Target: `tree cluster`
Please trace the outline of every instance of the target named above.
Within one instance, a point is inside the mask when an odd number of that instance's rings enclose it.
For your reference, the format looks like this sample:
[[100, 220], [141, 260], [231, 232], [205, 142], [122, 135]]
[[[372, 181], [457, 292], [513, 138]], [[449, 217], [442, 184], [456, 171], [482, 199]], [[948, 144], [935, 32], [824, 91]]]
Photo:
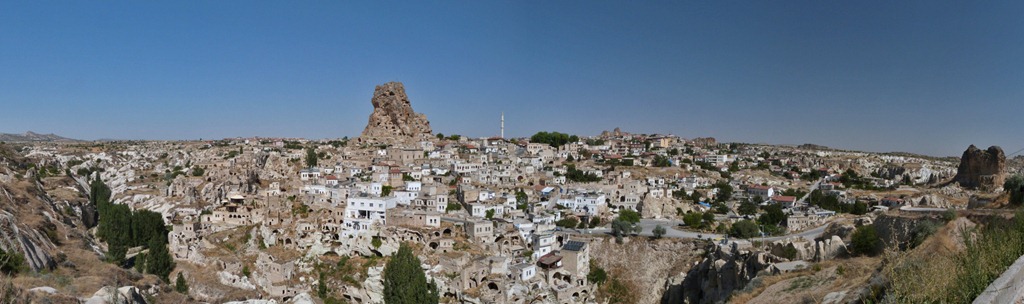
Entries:
[[90, 200], [97, 206], [99, 217], [99, 224], [97, 230], [97, 236], [108, 244], [107, 258], [112, 262], [122, 266], [125, 262], [125, 256], [128, 249], [132, 247], [143, 246], [149, 249], [149, 253], [137, 257], [136, 264], [143, 264], [139, 268], [147, 273], [154, 274], [169, 282], [168, 277], [175, 266], [167, 247], [167, 238], [168, 232], [161, 214], [146, 210], [138, 210], [133, 212], [127, 205], [110, 203], [111, 191], [107, 185], [98, 178], [91, 182]]
[[658, 167], [667, 167], [671, 166], [671, 163], [668, 157], [659, 155], [654, 157], [653, 166]]
[[569, 165], [567, 168], [566, 178], [570, 181], [577, 182], [597, 182], [602, 179], [595, 174], [576, 169], [574, 165]]
[[827, 195], [819, 190], [815, 190], [810, 193], [809, 200], [810, 204], [818, 206], [824, 209], [834, 211], [838, 213], [851, 213], [857, 215], [862, 215], [868, 212], [867, 204], [862, 202], [856, 202], [852, 204], [841, 202], [835, 195]]
[[579, 140], [578, 136], [557, 132], [547, 132], [541, 131], [531, 136], [530, 141], [532, 143], [544, 143], [548, 144], [553, 147], [557, 148], [568, 143], [576, 142], [580, 141]]

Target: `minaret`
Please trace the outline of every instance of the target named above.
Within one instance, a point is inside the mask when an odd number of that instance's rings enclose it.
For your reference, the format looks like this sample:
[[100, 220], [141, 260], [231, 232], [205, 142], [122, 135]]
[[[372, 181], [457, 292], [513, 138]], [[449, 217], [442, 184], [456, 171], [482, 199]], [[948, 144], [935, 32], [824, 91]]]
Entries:
[[501, 138], [504, 139], [504, 115], [502, 111], [501, 116]]

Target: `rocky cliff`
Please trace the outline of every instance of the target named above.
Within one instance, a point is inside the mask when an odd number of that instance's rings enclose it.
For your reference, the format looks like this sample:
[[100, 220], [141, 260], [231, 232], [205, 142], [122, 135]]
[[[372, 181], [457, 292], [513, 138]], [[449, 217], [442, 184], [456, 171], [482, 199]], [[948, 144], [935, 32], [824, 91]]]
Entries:
[[767, 271], [771, 273], [776, 273], [780, 272], [773, 264], [783, 260], [768, 253], [739, 250], [734, 243], [728, 246], [708, 245], [706, 258], [689, 271], [682, 283], [683, 297], [687, 303], [717, 303], [725, 301], [734, 291], [742, 288], [762, 271]]
[[402, 83], [398, 82], [390, 82], [376, 87], [371, 101], [374, 107], [367, 125], [362, 134], [360, 139], [372, 141], [387, 139], [419, 139], [431, 136], [432, 131], [429, 122], [424, 114], [414, 112]]
[[980, 150], [972, 144], [963, 154], [956, 175], [952, 181], [959, 183], [961, 187], [973, 189], [995, 189], [1003, 186], [1006, 176], [1006, 158], [1002, 149], [997, 146], [992, 146], [985, 150]]

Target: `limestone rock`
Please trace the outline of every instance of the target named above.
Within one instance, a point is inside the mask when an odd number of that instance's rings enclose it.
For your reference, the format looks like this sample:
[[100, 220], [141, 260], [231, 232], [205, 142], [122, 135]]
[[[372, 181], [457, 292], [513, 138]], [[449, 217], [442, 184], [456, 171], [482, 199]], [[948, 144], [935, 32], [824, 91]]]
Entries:
[[1006, 158], [1002, 149], [997, 146], [992, 146], [985, 150], [980, 150], [972, 144], [963, 154], [955, 177], [953, 181], [959, 183], [961, 187], [972, 189], [996, 189], [1002, 187], [1006, 177]]
[[85, 299], [84, 303], [89, 304], [143, 304], [147, 303], [144, 297], [140, 294], [138, 288], [131, 286], [127, 286], [119, 288], [115, 288], [111, 286], [107, 286], [102, 288], [93, 294], [92, 298]]
[[401, 82], [390, 82], [376, 87], [371, 101], [374, 107], [366, 127], [362, 133], [361, 139], [372, 141], [382, 139], [422, 139], [431, 136], [432, 132], [429, 122], [424, 114], [414, 112]]
[[846, 245], [839, 236], [833, 235], [831, 238], [822, 240], [816, 242], [815, 261], [821, 261], [833, 259], [840, 255], [845, 254], [847, 251]]

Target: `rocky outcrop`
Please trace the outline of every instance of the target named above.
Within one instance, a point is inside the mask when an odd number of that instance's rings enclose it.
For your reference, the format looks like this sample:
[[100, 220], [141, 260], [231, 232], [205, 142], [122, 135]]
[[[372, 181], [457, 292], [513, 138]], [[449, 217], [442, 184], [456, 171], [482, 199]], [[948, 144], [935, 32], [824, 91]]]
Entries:
[[755, 252], [739, 250], [735, 243], [728, 246], [709, 245], [707, 257], [688, 272], [683, 282], [684, 297], [688, 303], [717, 303], [725, 301], [735, 290], [741, 289], [762, 271], [777, 273], [780, 271], [772, 265], [782, 260], [766, 252]]
[[847, 252], [846, 243], [837, 235], [833, 235], [829, 237], [813, 241], [801, 238], [792, 238], [773, 242], [770, 246], [770, 251], [773, 255], [786, 258], [792, 260], [804, 260], [818, 262], [833, 259]]
[[55, 250], [55, 246], [47, 237], [37, 230], [19, 225], [16, 216], [6, 211], [0, 211], [0, 248], [7, 252], [18, 252], [24, 256], [26, 264], [34, 271], [38, 271], [46, 269], [52, 269], [57, 266], [50, 252]]
[[390, 82], [376, 87], [371, 101], [374, 107], [366, 127], [359, 139], [372, 141], [388, 139], [422, 139], [431, 136], [432, 131], [429, 122], [424, 114], [414, 112], [401, 82]]
[[83, 299], [85, 304], [146, 304], [146, 301], [139, 291], [139, 289], [133, 286], [126, 286], [118, 288], [108, 286], [102, 288], [94, 293], [92, 297], [85, 299]]
[[990, 190], [1002, 187], [1006, 177], [1006, 158], [1002, 149], [997, 146], [992, 146], [985, 150], [980, 150], [972, 144], [963, 154], [956, 175], [952, 181], [959, 183], [960, 187], [972, 189], [986, 189]]

